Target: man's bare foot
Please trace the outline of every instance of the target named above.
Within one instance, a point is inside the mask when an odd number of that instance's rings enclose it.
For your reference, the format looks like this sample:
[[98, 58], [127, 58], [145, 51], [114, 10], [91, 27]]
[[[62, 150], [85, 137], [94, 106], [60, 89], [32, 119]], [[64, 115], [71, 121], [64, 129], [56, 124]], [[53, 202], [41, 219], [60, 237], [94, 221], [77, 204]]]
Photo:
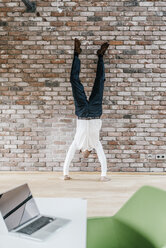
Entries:
[[72, 179], [70, 176], [66, 175], [65, 174], [63, 179], [65, 180], [69, 180]]
[[101, 176], [101, 179], [99, 179], [103, 182], [106, 182], [111, 180], [111, 179], [105, 176]]

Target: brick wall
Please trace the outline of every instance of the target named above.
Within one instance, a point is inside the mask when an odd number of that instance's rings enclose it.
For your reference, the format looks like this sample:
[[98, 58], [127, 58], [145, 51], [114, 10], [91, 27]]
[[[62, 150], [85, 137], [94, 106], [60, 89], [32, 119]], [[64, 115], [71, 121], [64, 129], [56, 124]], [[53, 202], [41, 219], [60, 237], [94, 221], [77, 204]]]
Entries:
[[[105, 0], [101, 1], [95, 0], [90, 1], [82, 0], [60, 0], [56, 1], [48, 0], [36, 1], [36, 12], [28, 13], [24, 4], [21, 0], [1, 0], [0, 5], [0, 119], [0, 170], [28, 170], [53, 171], [62, 170], [63, 163], [66, 153], [74, 135], [76, 123], [73, 100], [69, 79], [71, 64], [73, 56], [73, 41], [76, 36], [82, 40], [81, 69], [80, 76], [88, 96], [90, 95], [96, 70], [96, 64], [97, 60], [96, 51], [103, 41], [109, 41], [110, 46], [105, 58], [106, 78], [103, 105], [101, 139], [107, 159], [109, 171], [165, 171], [166, 164], [164, 160], [155, 159], [155, 154], [164, 154], [166, 149], [166, 45], [166, 1], [150, 0], [146, 1], [134, 0], [129, 1]], [[78, 150], [71, 166], [71, 170], [77, 171], [81, 170], [88, 171], [100, 170], [100, 165], [95, 152], [87, 159], [83, 159]], [[57, 11], [57, 7], [61, 9], [61, 13]]]

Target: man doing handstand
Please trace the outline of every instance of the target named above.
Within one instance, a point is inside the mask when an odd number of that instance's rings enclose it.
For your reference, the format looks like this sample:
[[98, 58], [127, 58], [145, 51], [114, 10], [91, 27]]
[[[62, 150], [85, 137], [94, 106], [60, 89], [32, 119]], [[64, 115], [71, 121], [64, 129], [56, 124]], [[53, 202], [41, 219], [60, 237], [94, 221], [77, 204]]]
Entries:
[[103, 56], [109, 45], [107, 42], [103, 43], [100, 48], [97, 52], [98, 59], [96, 76], [92, 91], [88, 101], [85, 93], [84, 88], [79, 78], [80, 68], [80, 62], [79, 55], [83, 49], [80, 48], [81, 42], [77, 39], [75, 39], [74, 56], [71, 69], [70, 80], [74, 99], [75, 107], [75, 113], [77, 116], [77, 122], [76, 133], [73, 141], [68, 150], [64, 164], [63, 169], [64, 180], [68, 180], [72, 178], [69, 175], [69, 166], [72, 160], [77, 149], [82, 151], [84, 158], [87, 158], [93, 149], [95, 149], [99, 160], [101, 164], [101, 181], [109, 181], [110, 179], [106, 177], [107, 169], [107, 164], [106, 157], [103, 150], [102, 145], [99, 139], [99, 134], [102, 124], [102, 122], [100, 118], [102, 114], [102, 105], [103, 95], [105, 76], [105, 71], [104, 67]]

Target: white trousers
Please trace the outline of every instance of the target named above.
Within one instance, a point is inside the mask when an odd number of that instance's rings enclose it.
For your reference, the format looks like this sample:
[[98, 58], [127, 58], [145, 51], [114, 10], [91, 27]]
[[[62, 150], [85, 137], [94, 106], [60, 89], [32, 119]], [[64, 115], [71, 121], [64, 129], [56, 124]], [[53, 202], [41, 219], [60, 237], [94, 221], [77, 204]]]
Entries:
[[[100, 163], [101, 165], [101, 176], [106, 176], [107, 170], [107, 164], [106, 157], [104, 153], [102, 145], [100, 141], [98, 141], [95, 147], [96, 152]], [[71, 144], [67, 153], [63, 168], [63, 173], [64, 175], [68, 175], [69, 173], [69, 167], [71, 162], [73, 158], [77, 148], [75, 140], [73, 140], [72, 144]]]

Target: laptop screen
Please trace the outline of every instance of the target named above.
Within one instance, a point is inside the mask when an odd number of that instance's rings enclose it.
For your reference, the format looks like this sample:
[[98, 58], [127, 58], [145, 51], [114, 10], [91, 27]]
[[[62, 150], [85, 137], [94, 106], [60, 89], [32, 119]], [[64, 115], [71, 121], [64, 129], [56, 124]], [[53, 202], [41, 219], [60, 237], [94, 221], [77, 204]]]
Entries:
[[23, 184], [23, 185], [8, 191], [2, 194], [0, 194], [0, 211], [2, 215], [7, 227], [9, 231], [24, 223], [33, 218], [39, 214], [39, 211], [37, 206], [34, 200], [30, 190], [27, 184]]

